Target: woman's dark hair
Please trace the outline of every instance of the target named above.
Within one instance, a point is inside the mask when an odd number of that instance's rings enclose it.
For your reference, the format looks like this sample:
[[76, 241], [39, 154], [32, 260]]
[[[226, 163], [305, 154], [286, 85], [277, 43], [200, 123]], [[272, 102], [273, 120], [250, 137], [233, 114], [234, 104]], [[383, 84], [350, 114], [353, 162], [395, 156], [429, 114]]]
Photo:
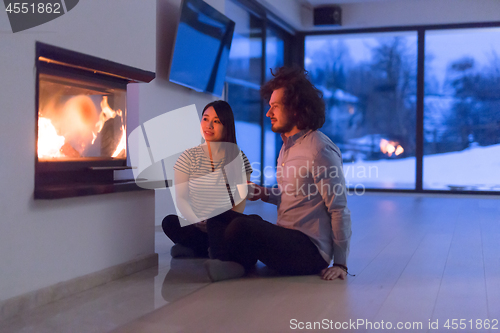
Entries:
[[[225, 164], [232, 162], [238, 155], [240, 151], [236, 141], [235, 126], [234, 116], [232, 109], [228, 103], [221, 100], [217, 100], [206, 105], [203, 110], [202, 117], [205, 112], [208, 108], [213, 107], [219, 119], [224, 127], [224, 134], [223, 142], [234, 143], [227, 145], [223, 145], [224, 147], [226, 159], [225, 160]], [[236, 179], [234, 175], [229, 179]], [[232, 168], [228, 169], [232, 171]]]
[[206, 105], [203, 110], [202, 117], [204, 113], [208, 108], [213, 107], [216, 113], [224, 128], [225, 135], [223, 141], [232, 143], [237, 144], [236, 139], [235, 128], [235, 124], [234, 117], [232, 109], [228, 103], [221, 100], [217, 100]]
[[297, 67], [280, 67], [275, 74], [271, 69], [271, 74], [275, 77], [261, 87], [261, 95], [265, 100], [269, 100], [274, 91], [284, 87], [284, 93], [282, 101], [285, 109], [294, 120], [299, 130], [308, 129], [316, 130], [322, 127], [325, 121], [325, 104], [323, 100], [323, 93], [310, 82], [307, 75], [308, 72], [301, 68]]

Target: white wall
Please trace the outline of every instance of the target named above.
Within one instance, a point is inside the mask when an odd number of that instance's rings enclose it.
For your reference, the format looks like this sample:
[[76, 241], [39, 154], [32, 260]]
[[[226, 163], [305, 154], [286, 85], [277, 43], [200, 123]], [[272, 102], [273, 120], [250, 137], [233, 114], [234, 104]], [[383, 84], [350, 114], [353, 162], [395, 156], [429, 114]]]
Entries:
[[0, 301], [132, 260], [140, 256], [154, 254], [154, 199], [152, 191], [146, 191], [52, 200], [34, 200], [35, 114], [35, 40], [85, 53], [151, 71], [155, 71], [155, 1], [109, 0], [105, 1], [82, 1], [70, 12], [52, 21], [24, 32], [12, 34], [5, 10], [0, 11], [0, 131], [1, 135], [0, 152], [1, 159], [0, 170]]
[[302, 6], [300, 2], [296, 0], [256, 0], [260, 3], [267, 8], [272, 12], [280, 16], [280, 17], [294, 28], [298, 30], [302, 30], [301, 8]]
[[[358, 2], [347, 4], [341, 4], [342, 12], [342, 26], [334, 29], [345, 29], [394, 26], [461, 23], [495, 21], [500, 21], [500, 1], [492, 0], [388, 0], [386, 1], [380, 1]], [[312, 8], [302, 6], [302, 26], [303, 30], [309, 30], [332, 29], [332, 27], [320, 28], [313, 26], [313, 17]]]
[[[35, 40], [151, 71], [158, 71], [158, 78], [148, 84], [141, 84], [134, 88], [138, 97], [139, 121], [143, 122], [165, 112], [193, 103], [201, 107], [213, 99], [210, 95], [196, 93], [167, 82], [168, 64], [181, 0], [109, 0], [104, 1], [80, 1], [76, 7], [61, 17], [37, 27], [13, 35], [5, 11], [0, 10], [0, 131], [2, 139], [0, 145], [0, 300], [6, 299], [132, 260], [140, 256], [154, 253], [154, 193], [150, 191], [131, 192], [54, 200], [34, 200], [35, 100]], [[223, 0], [214, 0], [215, 4], [223, 7]]]

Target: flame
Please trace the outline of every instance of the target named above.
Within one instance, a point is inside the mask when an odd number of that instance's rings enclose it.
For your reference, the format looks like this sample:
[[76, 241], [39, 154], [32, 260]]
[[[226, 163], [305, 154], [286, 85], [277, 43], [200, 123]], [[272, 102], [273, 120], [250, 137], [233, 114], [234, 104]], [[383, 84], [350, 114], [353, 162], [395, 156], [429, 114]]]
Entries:
[[59, 136], [57, 132], [50, 119], [42, 117], [39, 117], [38, 122], [38, 158], [56, 157], [60, 157], [64, 156], [60, 151], [65, 142], [65, 138], [63, 136]]
[[122, 132], [122, 136], [119, 142], [115, 151], [112, 155], [113, 158], [118, 156], [121, 152], [125, 150], [126, 146], [126, 132], [123, 124], [121, 128]]
[[91, 98], [85, 95], [77, 95], [66, 101], [63, 105], [58, 107], [51, 105], [45, 108], [42, 117], [42, 112], [39, 113], [38, 134], [38, 158], [77, 158], [86, 157], [85, 153], [87, 146], [92, 145], [108, 120], [119, 116], [121, 120], [121, 133], [111, 133], [105, 135], [113, 135], [113, 140], [121, 136], [119, 141], [111, 157], [116, 158], [121, 158], [125, 156], [126, 144], [126, 131], [123, 116], [123, 112], [120, 110], [115, 111], [110, 108], [107, 96], [103, 96], [101, 102], [102, 111], [99, 115]]
[[[109, 119], [115, 118], [117, 115], [121, 117], [122, 115], [122, 111], [120, 110], [115, 111], [111, 109], [108, 103], [108, 98], [107, 96], [103, 96], [102, 100], [100, 105], [102, 110], [99, 116], [99, 121], [96, 123], [95, 128], [95, 132], [93, 132], [93, 136], [92, 145], [97, 137], [97, 133], [101, 133], [100, 132], [104, 126], [105, 122]], [[122, 127], [123, 129], [123, 124]]]
[[382, 153], [386, 154], [390, 157], [394, 152], [396, 156], [397, 156], [403, 153], [404, 151], [403, 147], [397, 142], [385, 140], [386, 139], [381, 139], [380, 144], [380, 149]]
[[395, 153], [396, 155], [397, 156], [403, 153], [404, 151], [403, 147], [399, 145], [398, 145]]

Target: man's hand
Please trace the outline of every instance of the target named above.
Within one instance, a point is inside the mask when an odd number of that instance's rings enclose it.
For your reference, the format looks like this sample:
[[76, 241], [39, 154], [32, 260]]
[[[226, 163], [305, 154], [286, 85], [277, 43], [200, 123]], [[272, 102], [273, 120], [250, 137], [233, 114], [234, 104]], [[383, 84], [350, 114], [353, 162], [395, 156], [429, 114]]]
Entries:
[[321, 278], [325, 280], [333, 280], [337, 278], [340, 278], [341, 280], [345, 280], [347, 276], [347, 272], [343, 269], [342, 268], [337, 266], [332, 266], [334, 267], [329, 267], [322, 270], [321, 273]]
[[269, 195], [266, 188], [249, 181], [247, 181], [248, 187], [249, 197], [248, 195], [248, 200], [253, 201], [259, 200], [259, 199], [264, 201], [267, 202]]

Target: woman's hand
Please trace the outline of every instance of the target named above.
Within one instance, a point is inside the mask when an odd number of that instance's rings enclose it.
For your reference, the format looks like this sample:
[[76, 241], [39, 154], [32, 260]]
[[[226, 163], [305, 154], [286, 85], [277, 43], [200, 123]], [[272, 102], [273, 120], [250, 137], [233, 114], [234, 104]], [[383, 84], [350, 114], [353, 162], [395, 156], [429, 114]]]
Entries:
[[195, 224], [196, 227], [201, 230], [201, 231], [206, 233], [207, 231], [207, 220], [202, 220], [204, 221], [201, 221]]
[[336, 266], [332, 266], [324, 269], [321, 272], [321, 278], [325, 280], [333, 280], [337, 278], [340, 278], [341, 280], [345, 280], [347, 276], [347, 272], [343, 269], [340, 267]]

